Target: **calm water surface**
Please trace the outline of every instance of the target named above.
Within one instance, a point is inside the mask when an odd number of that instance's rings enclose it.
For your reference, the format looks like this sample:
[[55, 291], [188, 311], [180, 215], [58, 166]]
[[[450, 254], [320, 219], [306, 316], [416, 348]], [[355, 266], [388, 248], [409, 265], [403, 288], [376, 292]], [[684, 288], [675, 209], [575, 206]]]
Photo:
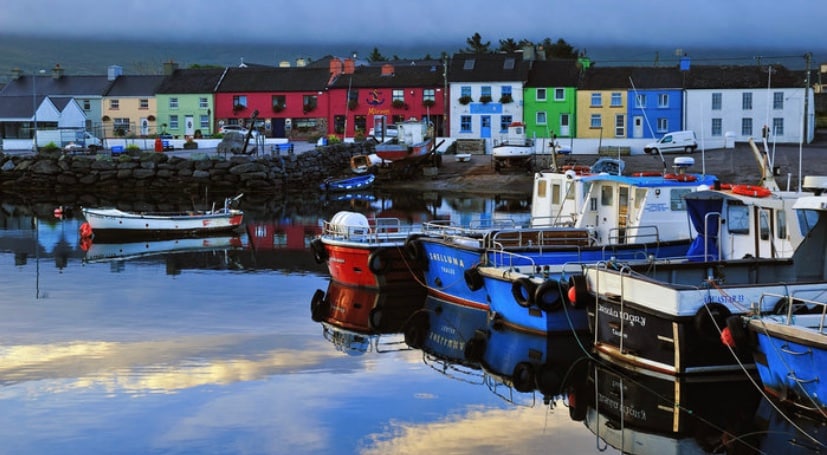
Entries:
[[[785, 453], [808, 453], [815, 446], [752, 394], [752, 385], [743, 381], [720, 388], [727, 396], [722, 399], [706, 385], [636, 378], [606, 366], [578, 360], [559, 367], [566, 382], [549, 394], [514, 391], [496, 370], [496, 359], [485, 365], [464, 363], [448, 350], [412, 349], [398, 332], [356, 337], [311, 319], [309, 305], [316, 290], [331, 291], [325, 267], [315, 263], [307, 246], [322, 220], [343, 207], [334, 203], [313, 209], [316, 213], [288, 213], [274, 209], [250, 215], [245, 233], [238, 238], [203, 240], [197, 250], [112, 259], [105, 256], [125, 253], [136, 245], [88, 246], [78, 240], [79, 215], [56, 219], [45, 203], [35, 207], [13, 201], [0, 206], [0, 426], [0, 453], [18, 454], [117, 453], [214, 453], [219, 454], [370, 453], [617, 453], [620, 446], [633, 453], [736, 453], [736, 445], [723, 446], [736, 435], [755, 433], [737, 453], [778, 453], [775, 444], [781, 444]], [[501, 201], [437, 199], [425, 211], [391, 207], [381, 200], [344, 206], [378, 213], [395, 211], [415, 220], [432, 216], [463, 218], [495, 215]], [[460, 324], [485, 324], [485, 319], [463, 315], [427, 338], [448, 347], [477, 327]], [[523, 340], [516, 334], [506, 342], [543, 352], [555, 345], [548, 340]], [[686, 424], [686, 414], [673, 410], [676, 390], [684, 390], [681, 406], [703, 415]], [[825, 441], [824, 424], [798, 419], [817, 440]], [[183, 242], [176, 245], [142, 242], [137, 249], [190, 247]], [[509, 214], [525, 219], [524, 203], [511, 201]], [[430, 300], [420, 308], [446, 318], [452, 308], [435, 311]], [[400, 305], [400, 322], [417, 309]], [[403, 297], [366, 296], [393, 304]], [[612, 429], [615, 436], [596, 437], [599, 428]]]

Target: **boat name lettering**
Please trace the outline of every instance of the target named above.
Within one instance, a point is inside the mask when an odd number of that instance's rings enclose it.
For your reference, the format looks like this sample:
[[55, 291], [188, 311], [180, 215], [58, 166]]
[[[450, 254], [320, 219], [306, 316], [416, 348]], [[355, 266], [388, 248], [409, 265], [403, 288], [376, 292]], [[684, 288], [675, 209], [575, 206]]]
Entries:
[[464, 345], [459, 339], [449, 337], [432, 332], [429, 335], [429, 339], [435, 344], [453, 350], [459, 350], [464, 349]]
[[[645, 410], [626, 405], [622, 405], [622, 412], [624, 416], [630, 417], [639, 421], [647, 421], [647, 415]], [[600, 404], [605, 405], [616, 411], [621, 409], [621, 405], [619, 401], [613, 398], [600, 394], [599, 395], [599, 400]]]
[[669, 211], [669, 207], [664, 203], [651, 203], [645, 205], [645, 211], [648, 212], [667, 212]]
[[731, 303], [729, 304], [738, 303], [745, 303], [745, 296], [742, 294], [738, 294], [736, 295], [705, 295], [705, 303], [719, 303], [724, 304]]
[[345, 262], [345, 260], [340, 258], [330, 258], [328, 259], [332, 262], [340, 263], [344, 264]]
[[603, 305], [598, 305], [598, 311], [614, 318], [621, 319], [629, 323], [630, 326], [638, 325], [642, 327], [646, 327], [646, 317], [638, 314], [630, 313], [625, 311], [621, 312], [609, 306]]
[[463, 259], [448, 255], [437, 253], [429, 253], [429, 260], [439, 262], [456, 266], [463, 268], [465, 267]]

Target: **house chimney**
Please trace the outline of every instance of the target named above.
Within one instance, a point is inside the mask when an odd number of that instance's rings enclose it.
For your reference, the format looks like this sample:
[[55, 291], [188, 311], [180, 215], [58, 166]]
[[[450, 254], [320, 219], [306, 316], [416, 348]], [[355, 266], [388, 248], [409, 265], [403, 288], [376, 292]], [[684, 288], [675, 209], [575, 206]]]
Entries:
[[64, 71], [63, 68], [61, 68], [59, 64], [56, 64], [54, 68], [52, 70], [52, 78], [56, 80], [60, 79], [63, 75]]
[[164, 63], [164, 75], [168, 76], [173, 74], [178, 68], [178, 64], [171, 60], [170, 60]]
[[679, 67], [681, 72], [682, 71], [689, 71], [690, 69], [690, 58], [688, 55], [684, 54], [685, 55], [681, 57]]
[[113, 81], [122, 75], [123, 71], [121, 66], [116, 65], [112, 65], [108, 67], [107, 72], [107, 77], [109, 81]]
[[331, 75], [331, 77], [335, 77], [341, 74], [343, 70], [342, 67], [342, 61], [337, 58], [331, 58], [329, 67], [329, 71]]
[[24, 72], [19, 68], [16, 67], [11, 70], [11, 78], [12, 80], [16, 80], [20, 78]]
[[344, 74], [354, 74], [355, 72], [355, 61], [350, 58], [346, 58], [344, 62]]
[[297, 58], [296, 61], [296, 67], [305, 67], [307, 64], [306, 59], [304, 58]]
[[384, 76], [393, 76], [394, 74], [394, 66], [391, 64], [387, 64], [387, 63], [382, 65], [381, 70], [381, 75]]

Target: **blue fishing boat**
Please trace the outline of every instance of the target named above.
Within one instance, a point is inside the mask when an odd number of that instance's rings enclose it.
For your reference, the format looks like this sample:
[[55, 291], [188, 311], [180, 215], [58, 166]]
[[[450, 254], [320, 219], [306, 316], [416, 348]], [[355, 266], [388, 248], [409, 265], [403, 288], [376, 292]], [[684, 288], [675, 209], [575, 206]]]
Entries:
[[536, 290], [527, 284], [520, 296], [512, 297], [512, 283], [508, 282], [508, 292], [503, 296], [494, 296], [485, 285], [481, 267], [506, 268], [543, 271], [548, 267], [574, 263], [589, 263], [613, 259], [644, 259], [648, 257], [662, 258], [685, 255], [692, 238], [692, 227], [686, 222], [685, 207], [682, 196], [698, 189], [711, 187], [716, 180], [713, 176], [684, 172], [694, 161], [690, 158], [683, 158], [676, 166], [676, 173], [626, 176], [607, 174], [577, 175], [573, 169], [560, 180], [549, 182], [543, 172], [536, 175], [533, 205], [544, 199], [555, 205], [556, 209], [541, 218], [533, 213], [531, 226], [509, 226], [505, 221], [493, 219], [475, 226], [459, 227], [430, 223], [423, 225], [423, 235], [409, 239], [408, 252], [423, 271], [429, 294], [461, 304], [487, 309], [505, 298], [510, 302], [516, 297], [524, 307], [529, 306]]
[[369, 173], [346, 178], [332, 179], [334, 178], [326, 179], [320, 186], [321, 191], [339, 192], [351, 192], [369, 189], [373, 184], [375, 179], [375, 175]]

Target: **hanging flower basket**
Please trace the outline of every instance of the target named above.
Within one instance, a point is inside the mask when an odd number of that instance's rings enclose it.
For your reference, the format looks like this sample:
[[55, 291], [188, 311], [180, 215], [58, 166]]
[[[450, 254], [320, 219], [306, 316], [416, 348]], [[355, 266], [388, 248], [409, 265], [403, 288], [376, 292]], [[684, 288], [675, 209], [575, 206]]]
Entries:
[[486, 104], [492, 101], [492, 97], [488, 95], [482, 95], [480, 98], [480, 102]]
[[472, 102], [473, 100], [470, 96], [464, 95], [466, 96], [461, 96], [458, 101], [459, 101], [460, 104], [466, 105]]
[[502, 95], [499, 101], [499, 102], [503, 104], [507, 104], [513, 102], [513, 99], [511, 95], [509, 94], [506, 94]]

